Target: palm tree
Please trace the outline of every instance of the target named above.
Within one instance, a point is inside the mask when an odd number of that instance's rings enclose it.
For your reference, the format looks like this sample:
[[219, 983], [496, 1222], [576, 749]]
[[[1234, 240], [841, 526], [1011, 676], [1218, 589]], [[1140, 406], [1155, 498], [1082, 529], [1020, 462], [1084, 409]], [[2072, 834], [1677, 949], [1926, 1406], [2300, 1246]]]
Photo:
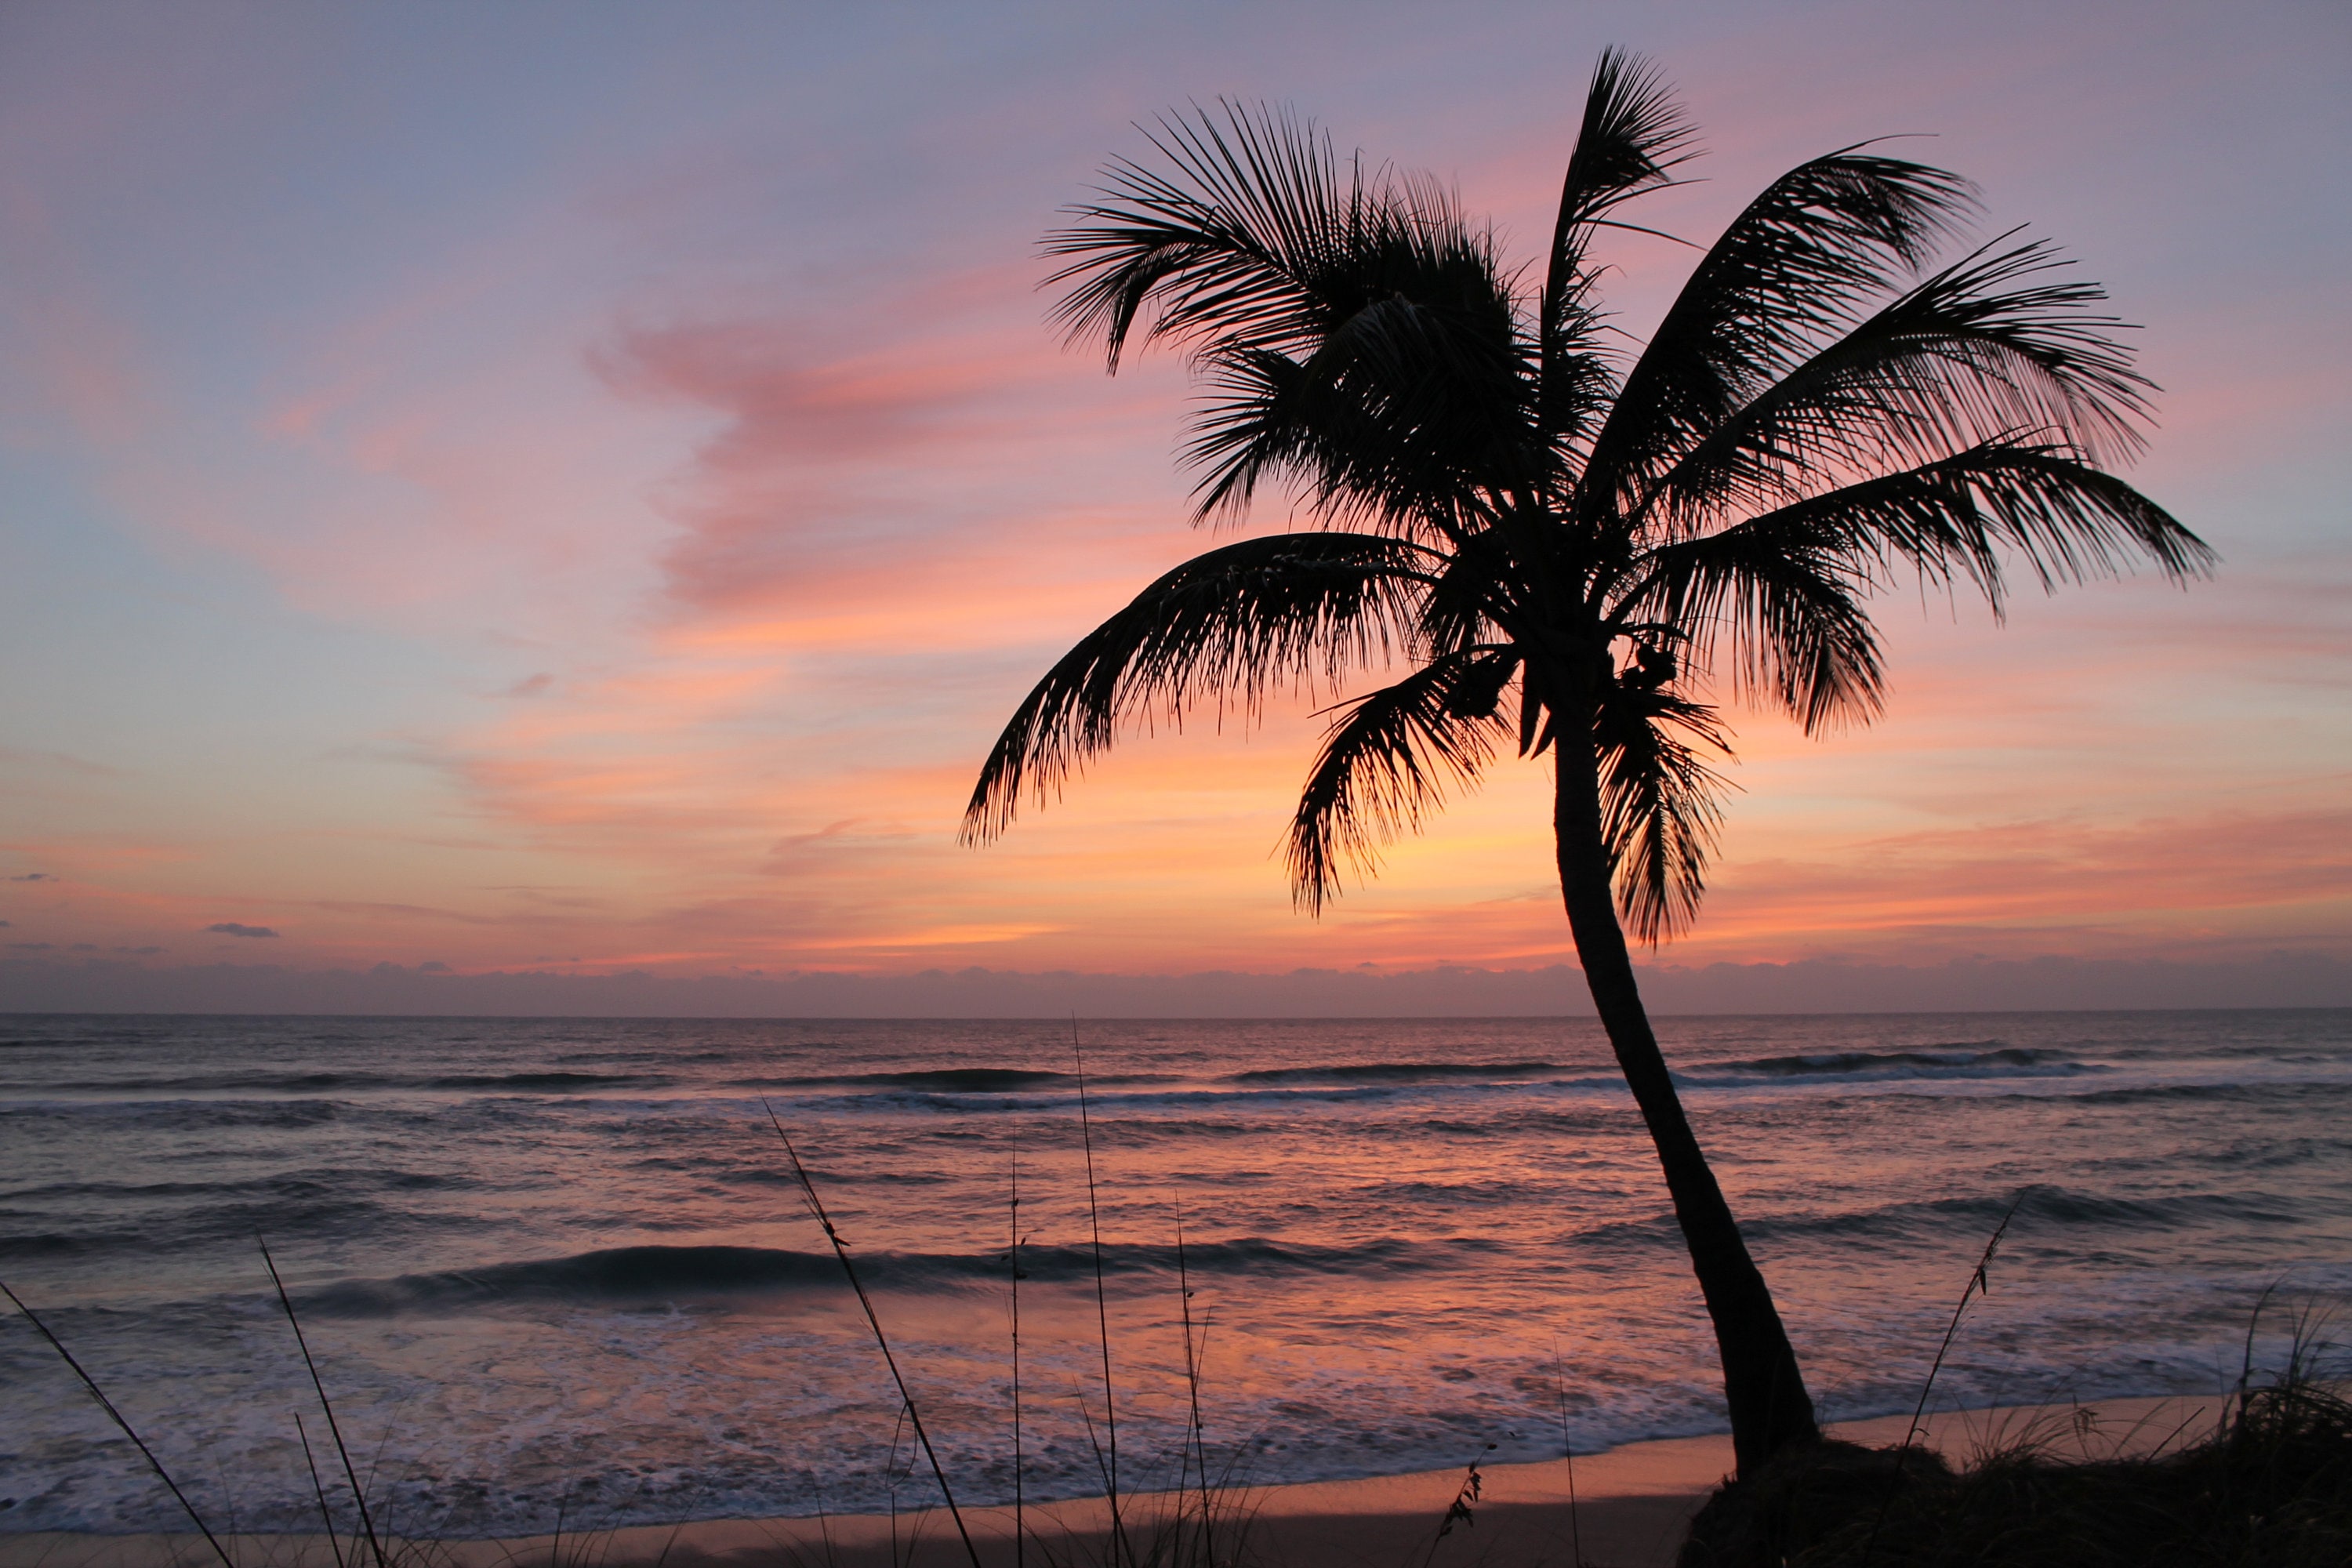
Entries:
[[1310, 124], [1232, 107], [1160, 122], [1156, 165], [1115, 162], [1104, 190], [1045, 242], [1072, 337], [1104, 342], [1113, 372], [1129, 343], [1166, 341], [1188, 352], [1206, 391], [1185, 456], [1199, 471], [1197, 522], [1239, 521], [1262, 482], [1290, 485], [1307, 526], [1216, 547], [1165, 574], [1060, 659], [1021, 704], [985, 762], [963, 827], [975, 843], [1003, 832], [1024, 792], [1044, 801], [1123, 730], [1211, 702], [1252, 711], [1276, 688], [1333, 686], [1367, 668], [1408, 673], [1336, 709], [1287, 837], [1294, 894], [1309, 911], [1504, 752], [1554, 758], [1556, 860], [1570, 930], [1595, 1005], [1654, 1144], [1717, 1340], [1739, 1471], [1818, 1434], [1811, 1401], [1779, 1314], [1686, 1118], [1643, 1006], [1626, 935], [1655, 945], [1694, 919], [1716, 839], [1726, 726], [1706, 697], [1717, 682], [1815, 731], [1871, 720], [1883, 702], [1883, 659], [1864, 601], [1900, 576], [2000, 604], [2018, 566], [2044, 586], [2119, 573], [2142, 556], [2177, 580], [2204, 574], [2214, 558], [2200, 540], [2106, 469], [2137, 451], [2152, 387], [2053, 251], [2007, 236], [1934, 270], [1929, 260], [1975, 205], [1958, 176], [1855, 145], [1800, 164], [1758, 195], [1705, 253], [1647, 343], [1622, 353], [1599, 305], [1591, 245], [1630, 199], [1673, 183], [1692, 133], [1652, 67], [1612, 51], [1595, 68], [1537, 292], [1440, 184], [1339, 159]]

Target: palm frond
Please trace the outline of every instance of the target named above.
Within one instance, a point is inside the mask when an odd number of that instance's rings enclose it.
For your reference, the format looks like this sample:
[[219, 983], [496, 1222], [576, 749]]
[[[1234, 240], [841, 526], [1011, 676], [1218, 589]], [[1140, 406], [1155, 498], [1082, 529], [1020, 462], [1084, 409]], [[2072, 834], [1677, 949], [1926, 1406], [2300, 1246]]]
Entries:
[[1432, 654], [1456, 651], [1477, 643], [1517, 639], [1527, 628], [1517, 564], [1512, 555], [1507, 529], [1486, 522], [1474, 530], [1462, 531], [1445, 552], [1446, 559], [1422, 602], [1417, 631], [1420, 647]]
[[1533, 352], [1489, 233], [1468, 224], [1452, 190], [1432, 179], [1339, 165], [1326, 138], [1287, 115], [1228, 106], [1163, 122], [1152, 142], [1165, 170], [1115, 163], [1105, 200], [1071, 210], [1083, 221], [1046, 237], [1047, 254], [1069, 259], [1048, 283], [1070, 285], [1057, 313], [1075, 337], [1102, 337], [1113, 365], [1136, 331], [1186, 343], [1209, 389], [1185, 457], [1199, 470], [1198, 520], [1235, 518], [1267, 479], [1300, 480], [1327, 521], [1370, 517], [1405, 531], [1465, 505], [1475, 489], [1527, 464]]
[[1281, 347], [1310, 343], [1332, 316], [1314, 284], [1347, 226], [1391, 197], [1377, 184], [1368, 186], [1360, 165], [1342, 172], [1328, 138], [1292, 115], [1220, 102], [1223, 122], [1198, 109], [1190, 119], [1162, 118], [1150, 142], [1173, 173], [1162, 174], [1124, 158], [1110, 164], [1103, 199], [1066, 209], [1077, 221], [1045, 237], [1045, 256], [1074, 258], [1046, 279], [1046, 287], [1073, 284], [1055, 312], [1074, 339], [1101, 335], [1113, 369], [1147, 305], [1156, 308], [1146, 336], [1229, 335], [1240, 327], [1253, 342]]
[[1222, 116], [1197, 110], [1190, 118], [1164, 118], [1150, 139], [1166, 171], [1122, 159], [1110, 165], [1102, 199], [1066, 209], [1077, 222], [1046, 235], [1043, 251], [1068, 262], [1046, 279], [1046, 287], [1070, 286], [1055, 312], [1074, 339], [1101, 337], [1114, 366], [1139, 324], [1148, 341], [1168, 339], [1193, 345], [1243, 343], [1299, 354], [1311, 353], [1330, 331], [1376, 300], [1401, 291], [1414, 299], [1444, 299], [1449, 278], [1490, 280], [1496, 270], [1490, 237], [1468, 226], [1451, 190], [1434, 180], [1339, 163], [1326, 135], [1286, 111], [1221, 103]]
[[1654, 946], [1687, 929], [1695, 919], [1705, 891], [1704, 871], [1715, 850], [1721, 820], [1718, 795], [1727, 783], [1701, 759], [1699, 746], [1728, 756], [1730, 749], [1712, 710], [1662, 691], [1617, 688], [1599, 709], [1593, 739], [1601, 777], [1603, 838], [1614, 869], [1614, 887], [1621, 913], [1636, 939]]
[[1733, 689], [1741, 698], [1767, 700], [1794, 718], [1809, 734], [1843, 722], [1866, 722], [1880, 711], [1884, 697], [1883, 667], [1875, 634], [1859, 601], [1875, 583], [1876, 557], [1860, 551], [1836, 520], [1788, 511], [1656, 550], [1647, 560], [1648, 574], [1615, 608], [1618, 621], [1675, 626], [1687, 637], [1687, 658], [1700, 669], [1711, 669], [1727, 642]]
[[1539, 309], [1541, 403], [1544, 429], [1557, 444], [1572, 445], [1585, 436], [1590, 420], [1604, 405], [1614, 377], [1597, 340], [1601, 315], [1591, 296], [1596, 273], [1586, 259], [1591, 241], [1612, 210], [1634, 196], [1669, 183], [1671, 170], [1688, 156], [1695, 135], [1654, 65], [1612, 47], [1595, 63], [1577, 141], [1565, 174]]
[[1720, 637], [1729, 637], [1735, 675], [1750, 689], [1769, 692], [1811, 731], [1841, 720], [1866, 720], [1877, 710], [1880, 689], [1875, 638], [1858, 601], [1906, 568], [1947, 589], [1968, 582], [2000, 614], [2007, 591], [2007, 557], [2021, 558], [2042, 587], [2119, 574], [2143, 558], [2177, 581], [2207, 574], [2217, 559], [2210, 548], [2147, 496], [2061, 448], [1993, 441], [1911, 469], [1853, 484], [1776, 509], [1715, 533], [1661, 545], [1642, 558], [1643, 574], [1612, 612], [1621, 621], [1653, 621], [1688, 627], [1696, 658], [1708, 661]]
[[1631, 502], [1631, 490], [1857, 318], [1872, 300], [1921, 263], [1974, 205], [1970, 186], [1944, 171], [1852, 148], [1808, 162], [1776, 180], [1724, 231], [1694, 271], [1622, 384], [1585, 467], [1583, 502], [1591, 517]]
[[1985, 247], [1907, 290], [1759, 394], [1688, 448], [1643, 496], [1635, 513], [1671, 531], [1695, 530], [1719, 508], [1780, 505], [1822, 485], [1933, 461], [1994, 439], [2066, 447], [2104, 464], [2136, 452], [2152, 384], [2133, 369], [2130, 353], [2109, 334], [2122, 323], [2084, 309], [2105, 297], [2096, 284], [2049, 277], [2065, 263], [2043, 243], [1998, 249]]
[[1024, 787], [1044, 800], [1087, 758], [1108, 747], [1124, 723], [1158, 718], [1180, 724], [1184, 710], [1206, 697], [1253, 710], [1265, 691], [1284, 682], [1338, 679], [1351, 668], [1381, 660], [1410, 632], [1434, 560], [1427, 550], [1392, 538], [1327, 531], [1245, 540], [1206, 552], [1162, 576], [1066, 654], [1031, 691], [995, 742], [967, 806], [961, 835], [967, 843], [992, 839], [1009, 825]]
[[1519, 664], [1516, 651], [1505, 646], [1480, 646], [1441, 656], [1394, 684], [1349, 703], [1332, 725], [1302, 793], [1287, 843], [1286, 858], [1296, 901], [1316, 912], [1339, 891], [1343, 864], [1371, 870], [1381, 847], [1406, 830], [1417, 831], [1424, 813], [1442, 803], [1445, 783], [1472, 783], [1510, 731], [1499, 714], [1503, 693]]
[[1267, 479], [1293, 479], [1304, 488], [1317, 514], [1333, 521], [1359, 517], [1397, 532], [1450, 537], [1449, 522], [1480, 507], [1482, 496], [1537, 461], [1527, 403], [1529, 382], [1506, 292], [1486, 258], [1465, 247], [1451, 266], [1433, 265], [1418, 282], [1422, 293], [1391, 292], [1337, 325], [1305, 361], [1242, 342], [1218, 344], [1200, 359], [1210, 395], [1195, 420], [1184, 458], [1199, 471], [1196, 520], [1237, 519]]

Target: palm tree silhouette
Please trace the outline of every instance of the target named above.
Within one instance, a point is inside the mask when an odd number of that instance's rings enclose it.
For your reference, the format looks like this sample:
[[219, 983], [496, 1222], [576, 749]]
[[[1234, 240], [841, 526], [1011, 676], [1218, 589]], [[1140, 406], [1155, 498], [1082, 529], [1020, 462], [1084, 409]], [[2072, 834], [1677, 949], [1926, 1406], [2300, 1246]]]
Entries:
[[1572, 937], [1598, 1012], [1654, 1143], [1717, 1341], [1740, 1473], [1818, 1429], [1787, 1332], [1678, 1100], [1641, 1000], [1625, 933], [1654, 945], [1693, 920], [1720, 817], [1713, 758], [1729, 753], [1711, 683], [1791, 715], [1808, 732], [1872, 719], [1883, 703], [1882, 655], [1863, 601], [1900, 576], [2000, 604], [2020, 565], [2046, 589], [2150, 561], [2175, 580], [2205, 574], [2212, 552], [2159, 507], [2105, 470], [2137, 451], [2152, 387], [2051, 248], [2006, 236], [1934, 271], [1928, 261], [1976, 205], [1962, 179], [1857, 145], [1804, 163], [1769, 184], [1707, 249], [1647, 343], [1622, 354], [1600, 308], [1590, 247], [1629, 199], [1674, 183], [1692, 132], [1653, 67], [1612, 50], [1595, 69], [1538, 293], [1438, 184], [1339, 159], [1309, 123], [1233, 106], [1160, 122], [1155, 164], [1113, 163], [1103, 191], [1046, 240], [1071, 336], [1105, 343], [1113, 372], [1129, 343], [1166, 341], [1188, 352], [1206, 391], [1185, 457], [1200, 472], [1197, 521], [1238, 521], [1262, 482], [1294, 486], [1307, 527], [1216, 547], [1164, 575], [1061, 658], [1021, 704], [984, 763], [963, 825], [968, 842], [1003, 833], [1024, 792], [1044, 801], [1123, 730], [1213, 702], [1252, 711], [1276, 688], [1328, 686], [1382, 666], [1410, 673], [1336, 710], [1287, 837], [1295, 896], [1310, 910], [1503, 752], [1554, 757], [1557, 863]]

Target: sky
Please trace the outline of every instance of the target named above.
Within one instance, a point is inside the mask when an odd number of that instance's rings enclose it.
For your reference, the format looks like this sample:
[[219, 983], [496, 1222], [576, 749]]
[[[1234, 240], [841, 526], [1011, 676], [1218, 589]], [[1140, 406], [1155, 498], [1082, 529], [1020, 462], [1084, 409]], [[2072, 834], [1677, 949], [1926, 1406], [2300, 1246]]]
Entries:
[[[2219, 576], [2185, 591], [2149, 574], [1986, 609], [1898, 591], [1874, 605], [1890, 649], [1890, 711], [1871, 728], [1809, 740], [1771, 714], [1736, 710], [1738, 789], [1704, 917], [1653, 972], [2235, 974], [2186, 1000], [2245, 1001], [2249, 976], [2298, 964], [2352, 1001], [2352, 375], [2351, 13], [2336, 4], [1027, 5], [119, 5], [21, 2], [0, 9], [0, 1005], [100, 1006], [232, 974], [240, 1005], [297, 1005], [306, 976], [534, 977], [533, 1011], [617, 973], [668, 982], [855, 976], [887, 1012], [893, 978], [925, 972], [1100, 976], [1548, 971], [1573, 960], [1550, 867], [1545, 765], [1507, 763], [1318, 920], [1294, 910], [1276, 850], [1319, 726], [1309, 700], [1130, 741], [992, 847], [959, 847], [956, 821], [993, 732], [1051, 659], [1150, 578], [1200, 548], [1175, 454], [1191, 393], [1181, 363], [1151, 355], [1112, 376], [1050, 329], [1037, 239], [1155, 116], [1223, 98], [1291, 107], [1351, 149], [1450, 181], [1522, 258], [1544, 232], [1593, 57], [1613, 43], [1654, 58], [1704, 132], [1698, 183], [1651, 200], [1643, 221], [1702, 243], [1773, 174], [1810, 155], [1880, 134], [1980, 185], [1988, 236], [2025, 225], [2106, 285], [2161, 395], [2149, 448], [2129, 475], [2221, 552]], [[1693, 252], [1629, 236], [1606, 286], [1620, 326], [1638, 338], [1666, 307]]]

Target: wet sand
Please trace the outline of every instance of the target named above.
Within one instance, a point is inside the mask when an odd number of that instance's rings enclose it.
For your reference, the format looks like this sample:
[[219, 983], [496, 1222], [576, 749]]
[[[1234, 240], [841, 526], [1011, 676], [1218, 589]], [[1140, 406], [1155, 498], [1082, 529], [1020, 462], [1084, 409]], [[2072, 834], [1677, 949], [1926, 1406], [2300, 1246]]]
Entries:
[[[1569, 1461], [1481, 1466], [1483, 1489], [1472, 1520], [1440, 1538], [1437, 1528], [1465, 1479], [1463, 1469], [1255, 1489], [1228, 1501], [1245, 1534], [1245, 1558], [1270, 1568], [1661, 1568], [1671, 1563], [1689, 1520], [1732, 1466], [1728, 1435], [1640, 1442]], [[955, 1568], [966, 1559], [944, 1510], [915, 1514], [712, 1521], [571, 1535], [421, 1543], [396, 1546], [415, 1568]], [[2061, 1458], [2145, 1452], [2201, 1437], [2219, 1416], [2224, 1400], [2217, 1394], [1943, 1413], [1927, 1417], [1924, 1441], [1956, 1460], [2032, 1428]], [[195, 1568], [218, 1561], [197, 1535], [34, 1532], [0, 1536], [0, 1568]], [[1045, 1568], [1105, 1561], [1108, 1514], [1102, 1499], [1032, 1506], [1025, 1562]], [[241, 1568], [334, 1568], [336, 1558], [322, 1536], [248, 1535], [224, 1542]], [[966, 1509], [963, 1518], [986, 1568], [1012, 1568], [1016, 1560], [1010, 1508]], [[1122, 1511], [1129, 1538], [1147, 1560], [1150, 1535], [1175, 1507], [1165, 1494], [1130, 1498]], [[1909, 1419], [1900, 1415], [1832, 1426], [1832, 1436], [1876, 1447], [1899, 1443]]]

